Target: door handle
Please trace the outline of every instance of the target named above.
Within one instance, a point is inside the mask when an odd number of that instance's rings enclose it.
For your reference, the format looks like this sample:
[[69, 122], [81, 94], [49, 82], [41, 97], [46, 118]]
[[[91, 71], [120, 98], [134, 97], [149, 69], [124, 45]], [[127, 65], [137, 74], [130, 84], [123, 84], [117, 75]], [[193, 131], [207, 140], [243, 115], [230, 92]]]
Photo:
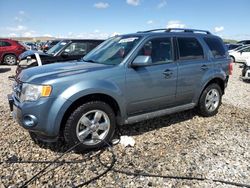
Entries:
[[173, 72], [170, 70], [168, 69], [164, 71], [163, 74], [165, 77], [166, 78], [170, 78], [172, 76]]
[[208, 66], [206, 65], [202, 65], [201, 68], [203, 70], [207, 70], [208, 68]]

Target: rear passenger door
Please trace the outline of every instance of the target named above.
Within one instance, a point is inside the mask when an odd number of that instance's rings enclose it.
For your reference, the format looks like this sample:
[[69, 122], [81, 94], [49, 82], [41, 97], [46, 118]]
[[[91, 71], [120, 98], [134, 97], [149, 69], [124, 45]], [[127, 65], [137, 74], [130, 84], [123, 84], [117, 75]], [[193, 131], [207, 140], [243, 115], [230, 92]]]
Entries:
[[195, 95], [200, 88], [201, 88], [201, 84], [203, 76], [212, 66], [204, 52], [204, 50], [198, 38], [194, 37], [177, 37], [176, 40], [177, 51], [178, 75], [177, 87], [176, 104], [181, 105], [192, 103]]

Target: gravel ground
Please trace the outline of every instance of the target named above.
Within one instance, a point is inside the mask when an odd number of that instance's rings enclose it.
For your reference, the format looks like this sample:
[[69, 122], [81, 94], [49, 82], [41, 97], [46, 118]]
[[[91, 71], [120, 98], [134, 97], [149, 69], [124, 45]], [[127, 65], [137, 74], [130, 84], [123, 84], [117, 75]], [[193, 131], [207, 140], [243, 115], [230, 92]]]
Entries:
[[[146, 121], [129, 126], [125, 126], [121, 129], [122, 135], [132, 136], [136, 142], [134, 147], [124, 147], [119, 144], [113, 147], [117, 160], [113, 168], [126, 170], [134, 172], [145, 172], [164, 175], [181, 176], [189, 176], [210, 179], [205, 181], [168, 179], [138, 176], [129, 176], [111, 171], [87, 186], [88, 187], [178, 187], [206, 187], [231, 188], [236, 187], [224, 184], [212, 182], [211, 179], [217, 179], [241, 183], [250, 184], [250, 106], [249, 83], [245, 83], [239, 80], [240, 69], [235, 64], [234, 74], [230, 81], [219, 112], [216, 116], [208, 118], [204, 118], [197, 116], [193, 110], [188, 111]], [[61, 155], [66, 148], [59, 145], [49, 148], [43, 148], [33, 143], [26, 131], [15, 123], [10, 116], [6, 96], [11, 90], [11, 82], [6, 78], [13, 74], [16, 67], [0, 66], [0, 77], [1, 79], [0, 92], [0, 161], [5, 161], [9, 159], [32, 160], [52, 160]], [[56, 164], [50, 168], [57, 167], [30, 184], [30, 187], [73, 187], [97, 175], [105, 170], [98, 160], [98, 155], [103, 161], [110, 162], [110, 154], [107, 150], [102, 153], [94, 152], [83, 154], [69, 153], [62, 158], [67, 161], [74, 160], [81, 160], [81, 163]], [[30, 178], [48, 164], [38, 164], [10, 164], [5, 162], [0, 165], [0, 188], [5, 187], [18, 187], [26, 180]]]

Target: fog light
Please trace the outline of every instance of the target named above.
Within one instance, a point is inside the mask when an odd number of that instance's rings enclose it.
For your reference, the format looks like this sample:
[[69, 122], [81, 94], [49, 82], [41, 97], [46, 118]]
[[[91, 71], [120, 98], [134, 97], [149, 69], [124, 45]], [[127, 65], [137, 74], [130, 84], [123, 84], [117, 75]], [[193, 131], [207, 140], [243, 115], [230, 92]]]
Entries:
[[31, 115], [27, 115], [25, 116], [24, 116], [23, 120], [23, 124], [28, 127], [32, 127], [36, 125], [37, 123], [37, 118], [35, 116]]

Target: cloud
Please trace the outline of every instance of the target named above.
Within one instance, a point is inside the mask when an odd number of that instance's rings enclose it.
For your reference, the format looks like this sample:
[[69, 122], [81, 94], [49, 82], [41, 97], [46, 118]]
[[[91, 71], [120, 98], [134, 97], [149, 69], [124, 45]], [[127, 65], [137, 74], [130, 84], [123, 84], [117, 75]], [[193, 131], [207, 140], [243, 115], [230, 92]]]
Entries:
[[54, 37], [50, 34], [44, 34], [43, 37]]
[[18, 16], [16, 16], [15, 18], [14, 16], [14, 21], [21, 22], [24, 20], [20, 17]]
[[158, 9], [165, 7], [167, 5], [167, 1], [165, 0], [161, 0], [159, 4], [158, 3], [157, 8], [160, 8]]
[[166, 27], [169, 28], [184, 28], [187, 26], [180, 21], [178, 20], [172, 20], [168, 22]]
[[24, 31], [27, 30], [27, 27], [22, 25], [18, 25], [15, 27], [7, 27], [6, 30], [16, 32]]
[[17, 37], [17, 34], [15, 33], [11, 33], [7, 36], [12, 37]]
[[101, 2], [97, 2], [99, 3], [95, 3], [94, 6], [96, 8], [101, 9], [105, 9], [109, 7], [110, 5], [107, 3]]
[[155, 22], [152, 20], [148, 20], [147, 23], [149, 25], [153, 24]]
[[126, 0], [127, 4], [134, 6], [138, 6], [140, 4], [140, 0]]
[[224, 27], [222, 26], [218, 26], [214, 28], [215, 33], [218, 33], [224, 31]]
[[19, 13], [20, 15], [24, 15], [26, 13], [22, 10], [20, 10]]

